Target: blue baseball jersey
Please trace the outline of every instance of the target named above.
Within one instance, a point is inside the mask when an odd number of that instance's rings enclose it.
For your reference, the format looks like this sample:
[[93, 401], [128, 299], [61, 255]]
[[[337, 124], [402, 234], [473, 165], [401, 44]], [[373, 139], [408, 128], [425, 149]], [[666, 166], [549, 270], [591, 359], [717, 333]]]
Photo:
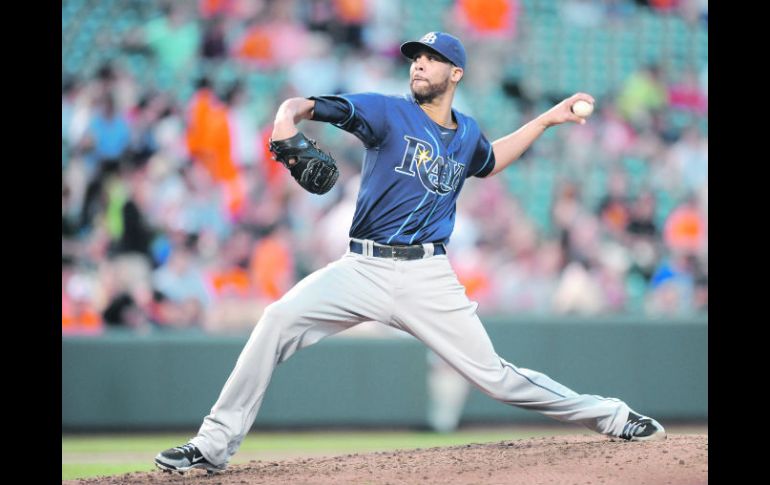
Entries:
[[452, 109], [457, 128], [454, 134], [433, 121], [419, 106], [411, 94], [394, 96], [370, 93], [308, 97], [315, 102], [312, 120], [328, 122], [354, 135], [363, 142], [365, 149], [361, 185], [349, 236], [391, 245], [409, 245], [427, 242], [448, 243], [454, 226], [457, 198], [466, 178], [471, 176], [486, 177], [495, 167], [495, 159], [491, 144], [482, 133], [474, 119]]

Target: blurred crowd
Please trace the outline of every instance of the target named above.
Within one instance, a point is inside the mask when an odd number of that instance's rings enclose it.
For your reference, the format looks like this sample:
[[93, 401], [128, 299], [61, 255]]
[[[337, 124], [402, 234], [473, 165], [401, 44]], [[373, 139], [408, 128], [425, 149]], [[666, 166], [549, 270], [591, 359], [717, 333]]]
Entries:
[[[334, 154], [342, 171], [334, 190], [321, 197], [305, 193], [266, 149], [275, 110], [286, 97], [365, 91], [408, 93], [408, 65], [397, 49], [406, 39], [399, 28], [399, 3], [382, 0], [319, 0], [303, 2], [256, 0], [203, 0], [160, 3], [163, 9], [117, 39], [122, 54], [146, 56], [149, 68], [170, 73], [174, 88], [164, 89], [142, 83], [117, 55], [91, 72], [62, 76], [62, 333], [96, 334], [111, 326], [141, 330], [197, 328], [212, 332], [239, 331], [253, 327], [264, 309], [306, 275], [340, 257], [347, 250], [347, 234], [355, 206], [363, 151], [359, 140], [329, 125], [304, 122], [300, 129]], [[670, 317], [708, 312], [708, 135], [695, 121], [677, 129], [667, 121], [671, 112], [682, 112], [695, 120], [708, 116], [707, 68], [671, 73], [652, 63], [625, 79], [612, 95], [599, 99], [597, 110], [586, 125], [553, 128], [505, 173], [490, 179], [469, 179], [459, 199], [455, 230], [448, 246], [449, 257], [470, 297], [479, 302], [480, 315], [601, 315], [630, 313]], [[508, 83], [497, 52], [503, 43], [526, 42], [522, 2], [456, 0], [425, 29], [450, 31], [462, 38], [474, 63], [457, 98], [460, 109], [474, 116], [474, 101], [486, 87]], [[571, 1], [561, 3], [562, 15], [574, 22], [612, 22], [627, 7], [650, 9], [664, 15], [682, 15], [690, 22], [707, 22], [706, 2], [672, 1], [663, 2]], [[547, 158], [557, 169], [545, 228], [537, 223], [510, 181], [526, 174]], [[281, 81], [276, 90], [256, 91], [239, 76], [224, 85], [199, 69], [204, 62], [215, 74], [220, 69], [264, 73]], [[599, 204], [588, 204], [580, 174], [598, 166], [608, 174]], [[651, 174], [639, 190], [629, 190], [629, 175], [620, 161], [629, 156], [642, 161]], [[509, 94], [522, 102], [522, 123], [537, 115], [538, 99], [528, 99], [527, 89]], [[508, 133], [518, 128], [479, 118], [483, 131]], [[676, 204], [660, 218], [658, 209], [660, 194], [673, 196]]]

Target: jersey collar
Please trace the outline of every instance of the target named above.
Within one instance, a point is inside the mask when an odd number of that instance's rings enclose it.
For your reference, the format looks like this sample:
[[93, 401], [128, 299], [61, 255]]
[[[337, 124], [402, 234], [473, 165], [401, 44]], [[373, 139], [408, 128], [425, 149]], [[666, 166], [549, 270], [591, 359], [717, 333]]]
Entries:
[[422, 115], [426, 121], [426, 125], [431, 132], [436, 136], [436, 143], [440, 144], [446, 154], [451, 155], [458, 150], [466, 134], [467, 128], [467, 123], [465, 117], [453, 107], [451, 109], [454, 119], [457, 124], [457, 130], [449, 145], [445, 145], [440, 135], [438, 125], [420, 107], [413, 95], [410, 92], [406, 97]]

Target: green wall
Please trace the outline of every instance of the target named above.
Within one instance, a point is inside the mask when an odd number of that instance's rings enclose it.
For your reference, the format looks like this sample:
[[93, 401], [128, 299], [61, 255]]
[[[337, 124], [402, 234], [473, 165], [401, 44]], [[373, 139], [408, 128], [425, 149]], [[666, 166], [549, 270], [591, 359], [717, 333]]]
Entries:
[[[485, 325], [500, 356], [517, 366], [540, 371], [578, 392], [621, 398], [638, 411], [662, 419], [708, 419], [708, 327], [706, 318], [671, 321], [656, 321], [625, 318], [594, 320], [572, 319], [530, 319], [526, 322], [507, 319], [485, 319]], [[65, 337], [62, 341], [62, 425], [64, 430], [196, 429], [216, 399], [248, 336], [216, 336], [199, 333], [160, 332], [143, 336], [113, 332], [99, 337]], [[325, 426], [424, 426], [427, 421], [426, 348], [413, 338], [374, 339], [334, 337], [301, 351], [277, 368], [254, 426], [259, 427]], [[464, 409], [463, 422], [552, 422], [537, 413], [506, 406], [473, 389]]]

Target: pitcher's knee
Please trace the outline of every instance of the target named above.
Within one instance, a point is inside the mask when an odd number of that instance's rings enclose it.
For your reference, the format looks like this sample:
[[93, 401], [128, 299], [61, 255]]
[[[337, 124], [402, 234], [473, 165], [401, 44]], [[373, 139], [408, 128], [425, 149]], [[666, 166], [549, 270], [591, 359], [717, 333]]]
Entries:
[[267, 306], [264, 311], [263, 314], [254, 330], [263, 333], [275, 333], [279, 335], [286, 333], [287, 330], [296, 324], [301, 316], [298, 311], [285, 303], [278, 301]]
[[485, 374], [481, 375], [472, 381], [480, 388], [480, 390], [492, 398], [499, 401], [508, 401], [511, 397], [510, 381], [508, 371], [509, 370], [502, 366], [498, 369], [493, 370], [487, 369]]
[[265, 323], [282, 326], [290, 326], [301, 318], [301, 309], [296, 305], [292, 305], [280, 300], [270, 304], [265, 309], [259, 324]]
[[503, 389], [502, 385], [495, 386], [488, 386], [482, 387], [482, 391], [489, 396], [494, 399], [498, 401], [505, 401], [510, 399], [510, 393]]

